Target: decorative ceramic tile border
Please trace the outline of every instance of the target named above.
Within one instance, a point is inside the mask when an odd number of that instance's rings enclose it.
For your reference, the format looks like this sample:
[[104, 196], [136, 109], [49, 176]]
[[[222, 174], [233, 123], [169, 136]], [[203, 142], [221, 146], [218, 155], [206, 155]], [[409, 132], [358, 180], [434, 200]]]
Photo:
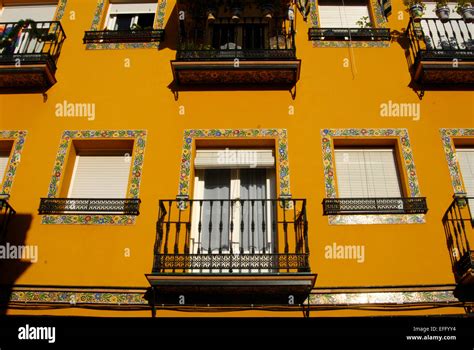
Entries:
[[461, 193], [465, 193], [466, 191], [463, 185], [460, 168], [458, 162], [457, 162], [455, 146], [453, 141], [453, 137], [474, 137], [474, 129], [470, 128], [462, 129], [444, 129], [443, 127], [440, 131], [441, 136], [451, 178], [453, 189], [455, 194]]
[[2, 187], [0, 191], [1, 194], [10, 194], [16, 172], [21, 159], [21, 155], [27, 133], [27, 131], [21, 130], [16, 130], [14, 131], [0, 131], [0, 140], [12, 140], [14, 141], [10, 155], [10, 159], [5, 170], [5, 174], [2, 182], [2, 178], [0, 178], [0, 183]]
[[[313, 40], [313, 47], [320, 47], [343, 48], [350, 47], [359, 48], [378, 47], [382, 48], [390, 46], [390, 43], [385, 41], [351, 41], [353, 42], [345, 41], [327, 41]], [[382, 14], [382, 10], [378, 0], [370, 0], [373, 15], [374, 13], [375, 28], [386, 28], [386, 20]], [[318, 17], [319, 19], [319, 13], [318, 9], [317, 0], [310, 0], [310, 13], [309, 17], [311, 21], [310, 22], [312, 27], [320, 27]]]
[[[414, 161], [407, 129], [322, 129], [321, 134], [326, 196], [328, 198], [336, 198], [337, 193], [334, 175], [335, 173], [335, 166], [332, 154], [333, 147], [332, 140], [333, 137], [348, 137], [352, 138], [375, 137], [397, 137], [399, 140], [400, 150], [404, 160], [403, 169], [404, 167], [407, 177], [410, 197], [421, 197], [420, 193]], [[425, 214], [392, 215], [329, 215], [329, 223], [334, 225], [341, 224], [417, 224], [425, 223]]]
[[[113, 305], [117, 306], [138, 305], [149, 306], [149, 302], [144, 298], [147, 289], [137, 289], [129, 290], [125, 289], [89, 288], [87, 289], [60, 287], [53, 288], [15, 287], [10, 296], [10, 303], [17, 303], [34, 305], [49, 304], [61, 304], [75, 306], [82, 305]], [[369, 292], [357, 292], [357, 291], [346, 293], [322, 293], [314, 289], [312, 293], [309, 297], [309, 304], [313, 306], [362, 305], [390, 304], [403, 306], [409, 304], [432, 303], [459, 303], [452, 290], [420, 291], [415, 291]]]
[[60, 21], [62, 18], [64, 14], [66, 5], [67, 4], [67, 0], [59, 0], [55, 15], [54, 20], [55, 21]]
[[[154, 48], [158, 48], [161, 42], [152, 42], [150, 43], [120, 43], [90, 44], [86, 44], [86, 49], [92, 50], [99, 49], [132, 49], [147, 48], [145, 49]], [[107, 9], [109, 1], [107, 0], [98, 0], [96, 9], [90, 30], [91, 31], [97, 31], [102, 29], [99, 26], [101, 21], [106, 14]], [[155, 29], [164, 29], [164, 21], [166, 10], [167, 0], [157, 0], [157, 10], [153, 27]]]
[[198, 138], [227, 138], [231, 139], [260, 138], [275, 138], [277, 145], [277, 151], [279, 155], [279, 161], [278, 165], [280, 190], [279, 197], [291, 195], [290, 188], [290, 179], [289, 166], [288, 151], [287, 130], [285, 129], [198, 129], [189, 129], [184, 131], [184, 137], [181, 164], [179, 187], [178, 192], [179, 196], [189, 196], [191, 168], [192, 166], [193, 139]]
[[405, 292], [401, 291], [399, 292], [394, 292], [350, 293], [338, 293], [316, 294], [311, 294], [309, 298], [309, 303], [312, 305], [350, 305], [373, 304], [405, 304], [432, 303], [460, 302], [454, 295], [452, 291], [435, 291]]
[[[129, 185], [127, 198], [139, 198], [139, 192], [147, 133], [146, 130], [87, 130], [77, 131], [64, 131], [60, 141], [59, 147], [48, 192], [48, 198], [56, 198], [58, 194], [60, 184], [66, 163], [66, 157], [74, 139], [134, 139], [134, 149], [132, 157], [132, 176]], [[108, 215], [102, 214], [100, 215], [43, 215], [42, 220], [42, 224], [85, 224], [108, 225], [130, 225], [135, 223], [135, 216], [131, 215]]]
[[71, 306], [83, 304], [116, 305], [148, 305], [148, 301], [144, 297], [146, 290], [139, 291], [137, 290], [130, 291], [130, 290], [87, 290], [56, 289], [43, 290], [25, 289], [13, 290], [10, 296], [10, 302], [30, 304], [48, 304], [52, 303], [61, 304], [70, 304]]

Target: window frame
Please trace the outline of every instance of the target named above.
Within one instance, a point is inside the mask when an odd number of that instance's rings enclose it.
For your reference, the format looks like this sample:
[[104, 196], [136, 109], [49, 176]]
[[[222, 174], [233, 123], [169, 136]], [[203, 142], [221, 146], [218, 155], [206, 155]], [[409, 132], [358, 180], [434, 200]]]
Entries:
[[2, 178], [0, 178], [0, 194], [11, 194], [11, 192], [15, 176], [16, 176], [17, 170], [21, 160], [21, 156], [27, 134], [27, 130], [2, 130], [0, 133], [0, 142], [12, 142], [9, 153], [9, 159], [6, 166], [5, 171]]
[[[64, 194], [69, 188], [65, 189], [68, 179], [68, 170], [74, 165], [69, 162], [76, 160], [70, 158], [74, 152], [70, 151], [74, 148], [73, 141], [92, 140], [102, 141], [105, 140], [133, 140], [133, 148], [131, 158], [131, 165], [130, 174], [127, 190], [127, 198], [134, 199], [139, 199], [139, 194], [147, 135], [147, 130], [65, 130], [61, 137], [59, 147], [54, 165], [47, 198], [64, 198]], [[69, 224], [92, 225], [134, 225], [136, 220], [136, 215], [116, 214], [91, 214], [48, 214], [42, 215], [42, 224]]]
[[[350, 143], [359, 144], [370, 144], [372, 145], [391, 144], [395, 145], [395, 151], [396, 159], [399, 169], [400, 180], [402, 188], [402, 192], [405, 197], [421, 197], [414, 160], [407, 129], [321, 129], [321, 135], [324, 176], [325, 182], [326, 198], [338, 198], [334, 148], [335, 143], [344, 144]], [[328, 220], [330, 225], [373, 224], [421, 224], [425, 223], [425, 214], [368, 214], [364, 215], [328, 215]]]

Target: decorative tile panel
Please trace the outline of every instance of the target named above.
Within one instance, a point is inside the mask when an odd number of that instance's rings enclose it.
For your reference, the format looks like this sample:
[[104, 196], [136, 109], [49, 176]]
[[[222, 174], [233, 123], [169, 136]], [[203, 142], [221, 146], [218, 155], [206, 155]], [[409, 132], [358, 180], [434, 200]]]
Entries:
[[2, 186], [0, 190], [0, 194], [10, 194], [12, 187], [14, 178], [16, 174], [17, 168], [21, 160], [21, 155], [24, 145], [27, 133], [27, 131], [21, 130], [16, 130], [12, 131], [0, 131], [0, 141], [5, 140], [13, 140], [13, 144], [12, 149], [10, 155], [10, 159], [5, 170], [5, 174], [3, 178], [3, 184], [0, 177], [0, 183]]
[[279, 157], [279, 163], [277, 164], [279, 176], [279, 187], [280, 191], [279, 196], [287, 196], [291, 194], [290, 189], [290, 178], [288, 152], [287, 130], [285, 129], [195, 129], [189, 129], [184, 131], [184, 135], [180, 174], [180, 178], [178, 192], [178, 196], [189, 196], [191, 177], [193, 142], [194, 138], [227, 138], [231, 139], [260, 138], [275, 138], [277, 150]]
[[454, 137], [472, 137], [474, 140], [474, 128], [468, 128], [464, 129], [460, 128], [450, 129], [446, 129], [442, 128], [440, 132], [448, 166], [452, 183], [454, 194], [462, 193], [466, 193], [466, 190], [463, 185], [460, 168], [456, 155], [456, 151], [455, 146], [453, 140]]

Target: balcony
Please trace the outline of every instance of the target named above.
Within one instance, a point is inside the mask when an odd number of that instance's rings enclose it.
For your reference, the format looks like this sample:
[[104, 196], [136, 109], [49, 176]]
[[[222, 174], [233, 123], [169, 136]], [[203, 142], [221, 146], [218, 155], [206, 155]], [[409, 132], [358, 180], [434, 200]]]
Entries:
[[151, 29], [141, 29], [139, 30], [114, 30], [92, 31], [86, 31], [83, 40], [83, 44], [94, 44], [117, 43], [142, 43], [159, 42], [163, 41], [164, 37], [164, 29], [155, 30]]
[[[178, 4], [178, 11], [188, 14], [192, 12], [193, 18], [189, 15], [179, 19], [179, 28], [176, 59], [170, 62], [176, 86], [207, 87], [216, 86], [220, 89], [227, 87], [232, 89], [237, 87], [283, 89], [292, 88], [299, 79], [301, 62], [296, 56], [294, 21], [288, 18], [288, 5], [280, 6], [271, 17], [265, 17], [253, 1], [246, 1], [240, 16], [231, 16], [231, 11], [222, 7], [215, 10], [211, 20], [202, 9], [193, 7], [198, 5], [186, 0], [180, 0]], [[287, 2], [282, 0], [282, 4]]]
[[451, 260], [452, 268], [457, 284], [464, 286], [474, 286], [474, 250], [470, 246], [474, 239], [474, 222], [472, 214], [473, 210], [474, 198], [460, 197], [456, 197], [447, 210], [443, 217], [443, 222], [449, 253]]
[[43, 93], [56, 83], [55, 73], [57, 68], [57, 63], [63, 43], [66, 37], [60, 22], [55, 21], [51, 22], [41, 22], [22, 21], [18, 22], [0, 23], [0, 93]]
[[474, 83], [474, 24], [465, 22], [461, 19], [449, 19], [446, 23], [442, 23], [438, 18], [423, 18], [418, 24], [410, 20], [406, 33], [409, 42], [409, 46], [407, 55], [411, 70], [412, 78], [414, 82], [424, 87], [432, 87], [441, 86], [459, 88], [472, 88]]
[[281, 304], [288, 305], [289, 301], [297, 305], [303, 303], [315, 283], [316, 275], [310, 272], [309, 256], [308, 225], [306, 214], [306, 200], [301, 199], [281, 200], [238, 200], [160, 200], [159, 205], [159, 215], [154, 252], [153, 273], [146, 275], [154, 293], [153, 304], [181, 304], [179, 297], [184, 296], [186, 300], [185, 304], [211, 304], [215, 305], [240, 304]]
[[39, 210], [39, 214], [43, 215], [88, 214], [100, 214], [123, 215], [139, 215], [139, 211], [140, 199], [105, 199], [65, 198], [41, 198]]
[[324, 215], [357, 215], [380, 214], [425, 214], [428, 210], [426, 200], [424, 197], [412, 197], [408, 198], [327, 198], [322, 201]]
[[316, 28], [314, 27], [309, 29], [308, 35], [310, 41], [382, 41], [388, 41], [391, 40], [390, 29], [386, 28]]
[[4, 239], [6, 235], [8, 225], [13, 215], [16, 214], [15, 210], [11, 207], [6, 198], [1, 198], [5, 196], [0, 196], [0, 244]]

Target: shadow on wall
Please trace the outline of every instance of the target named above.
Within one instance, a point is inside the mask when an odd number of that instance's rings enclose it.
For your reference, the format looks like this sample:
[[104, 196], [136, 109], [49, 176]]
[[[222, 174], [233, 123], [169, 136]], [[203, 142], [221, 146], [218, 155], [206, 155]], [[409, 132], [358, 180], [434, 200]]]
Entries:
[[166, 48], [175, 51], [177, 50], [178, 34], [178, 18], [177, 9], [176, 5], [175, 5], [166, 24], [164, 29], [165, 31], [165, 36], [164, 41], [160, 42], [159, 50], [166, 49]]
[[[12, 288], [16, 280], [28, 269], [32, 262], [28, 260], [12, 259], [6, 259], [0, 258], [0, 315], [5, 315], [7, 311], [8, 303], [10, 299]], [[9, 246], [10, 247], [14, 246], [16, 247], [25, 245], [26, 237], [31, 224], [32, 218], [31, 214], [17, 214], [12, 217], [7, 229], [5, 237], [0, 241], [0, 245], [5, 247]]]

